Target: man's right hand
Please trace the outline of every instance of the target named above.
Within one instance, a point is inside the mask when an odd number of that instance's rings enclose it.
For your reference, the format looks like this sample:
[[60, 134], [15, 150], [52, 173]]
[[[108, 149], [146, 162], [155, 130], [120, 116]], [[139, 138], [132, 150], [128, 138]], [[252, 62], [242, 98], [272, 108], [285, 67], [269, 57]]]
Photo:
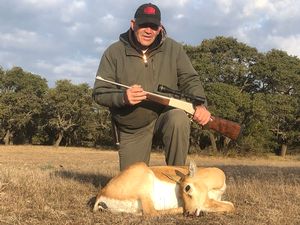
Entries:
[[126, 90], [125, 95], [124, 93], [124, 98], [125, 104], [133, 105], [137, 104], [146, 99], [146, 93], [141, 86], [142, 85], [134, 85], [132, 86]]

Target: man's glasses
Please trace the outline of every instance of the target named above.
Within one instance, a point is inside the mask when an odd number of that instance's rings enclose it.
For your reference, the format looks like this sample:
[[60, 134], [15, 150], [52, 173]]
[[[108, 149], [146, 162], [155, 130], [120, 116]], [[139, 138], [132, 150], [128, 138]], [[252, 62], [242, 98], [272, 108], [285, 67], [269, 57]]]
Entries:
[[155, 24], [149, 23], [144, 23], [146, 24], [142, 24], [137, 27], [142, 28], [149, 28], [156, 31], [159, 29], [159, 26]]

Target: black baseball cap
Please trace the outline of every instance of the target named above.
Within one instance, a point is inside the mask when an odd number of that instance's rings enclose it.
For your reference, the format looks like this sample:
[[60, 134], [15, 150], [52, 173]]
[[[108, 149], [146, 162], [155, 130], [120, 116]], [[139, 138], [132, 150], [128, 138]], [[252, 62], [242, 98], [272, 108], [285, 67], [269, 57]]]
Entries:
[[161, 14], [159, 9], [156, 5], [149, 3], [148, 4], [144, 4], [140, 6], [139, 7], [136, 11], [134, 16], [136, 24], [138, 25], [150, 23], [159, 26], [161, 25]]

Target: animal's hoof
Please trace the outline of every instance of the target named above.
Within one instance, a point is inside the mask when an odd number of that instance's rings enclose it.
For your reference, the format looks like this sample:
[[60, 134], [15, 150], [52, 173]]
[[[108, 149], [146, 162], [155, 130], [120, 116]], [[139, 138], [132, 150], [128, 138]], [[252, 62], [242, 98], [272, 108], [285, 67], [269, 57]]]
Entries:
[[93, 210], [94, 214], [96, 212], [100, 209], [98, 204], [96, 205], [95, 203]]
[[96, 203], [93, 209], [94, 212], [97, 212], [98, 210], [103, 211], [108, 209], [108, 206], [103, 202], [100, 202]]

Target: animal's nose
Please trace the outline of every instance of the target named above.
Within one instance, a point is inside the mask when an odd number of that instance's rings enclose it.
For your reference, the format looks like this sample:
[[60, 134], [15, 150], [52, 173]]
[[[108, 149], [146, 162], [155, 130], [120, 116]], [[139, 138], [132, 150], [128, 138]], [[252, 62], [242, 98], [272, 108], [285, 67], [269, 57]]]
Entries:
[[205, 215], [203, 211], [199, 209], [194, 210], [196, 211], [186, 211], [184, 212], [184, 216], [188, 217], [189, 216], [194, 216], [201, 217]]
[[205, 212], [199, 209], [197, 209], [195, 213], [195, 215], [199, 217], [203, 217], [205, 214], [203, 213]]
[[191, 212], [192, 211], [185, 211], [184, 214], [184, 216], [188, 217], [189, 216], [194, 216], [196, 214]]

